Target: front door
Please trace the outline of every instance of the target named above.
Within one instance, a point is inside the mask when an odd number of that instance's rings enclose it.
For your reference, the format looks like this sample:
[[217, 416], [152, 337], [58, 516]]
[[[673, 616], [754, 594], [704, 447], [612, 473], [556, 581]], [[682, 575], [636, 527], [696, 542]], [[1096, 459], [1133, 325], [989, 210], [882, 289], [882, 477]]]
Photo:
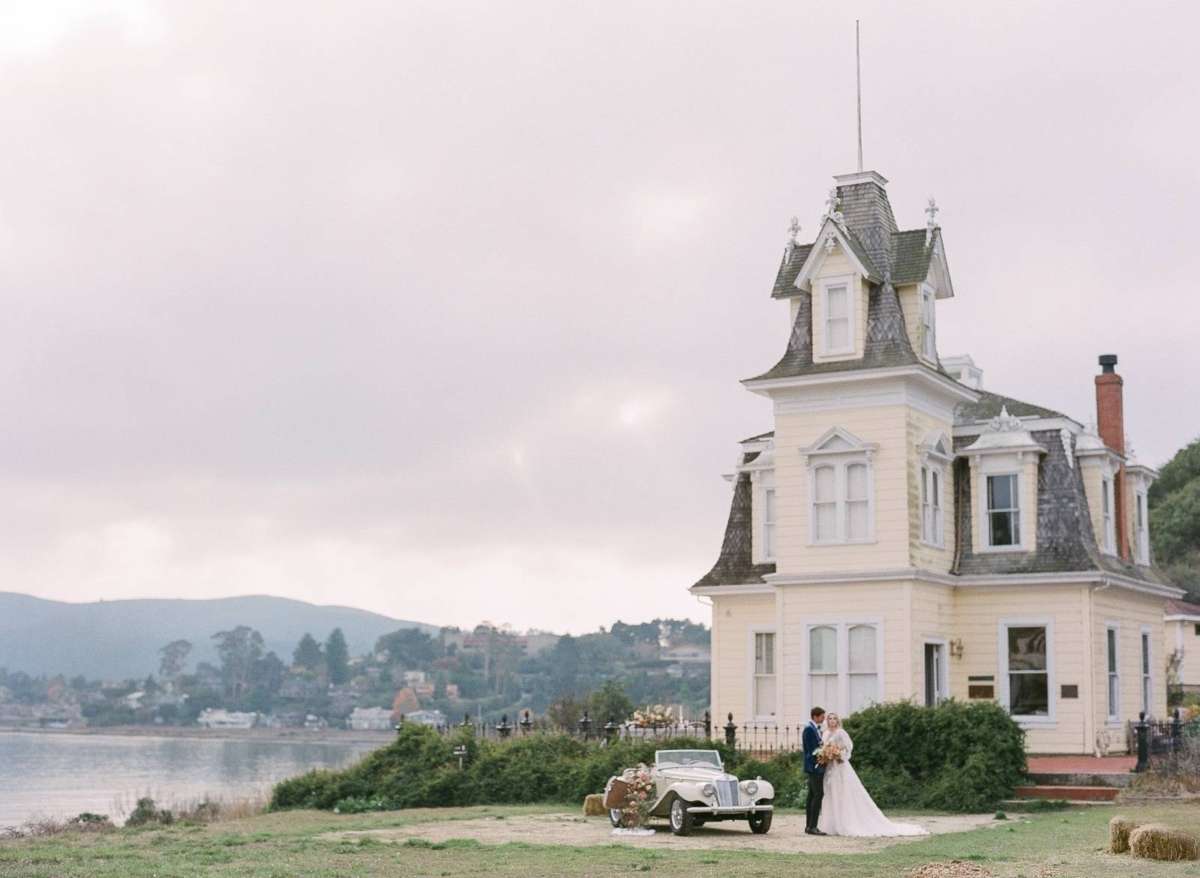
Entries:
[[946, 677], [945, 670], [945, 644], [933, 643], [925, 643], [924, 648], [925, 688], [925, 706], [935, 707], [947, 696], [943, 690]]

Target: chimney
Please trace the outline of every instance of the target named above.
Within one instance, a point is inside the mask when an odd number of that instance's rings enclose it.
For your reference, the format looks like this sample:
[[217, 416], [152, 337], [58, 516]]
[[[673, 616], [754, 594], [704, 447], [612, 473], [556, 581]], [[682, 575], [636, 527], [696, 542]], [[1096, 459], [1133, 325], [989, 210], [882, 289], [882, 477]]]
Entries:
[[[1113, 353], [1099, 356], [1099, 361], [1102, 371], [1095, 379], [1098, 432], [1105, 445], [1123, 456], [1125, 451], [1125, 437], [1123, 417], [1123, 379], [1114, 371], [1118, 358]], [[1117, 547], [1120, 555], [1126, 563], [1130, 563], [1130, 551], [1126, 517], [1126, 469], [1122, 462], [1114, 481], [1114, 521], [1117, 534]]]

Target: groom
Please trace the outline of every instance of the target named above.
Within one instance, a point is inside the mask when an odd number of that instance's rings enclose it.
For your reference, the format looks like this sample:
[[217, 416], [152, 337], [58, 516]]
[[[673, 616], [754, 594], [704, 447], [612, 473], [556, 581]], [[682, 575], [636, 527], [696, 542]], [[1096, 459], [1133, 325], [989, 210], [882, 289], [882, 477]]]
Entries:
[[803, 760], [803, 768], [807, 776], [808, 787], [806, 805], [806, 834], [822, 836], [826, 834], [817, 828], [824, 792], [824, 766], [817, 762], [816, 751], [821, 747], [821, 738], [820, 725], [825, 717], [825, 711], [819, 707], [813, 707], [811, 711], [811, 721], [805, 727], [802, 734]]

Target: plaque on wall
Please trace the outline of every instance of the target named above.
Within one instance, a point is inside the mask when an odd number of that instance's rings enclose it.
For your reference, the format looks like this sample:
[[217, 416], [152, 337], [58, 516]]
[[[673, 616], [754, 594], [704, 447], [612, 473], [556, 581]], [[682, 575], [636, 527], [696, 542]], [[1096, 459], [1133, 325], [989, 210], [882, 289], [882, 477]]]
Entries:
[[1064, 684], [1061, 688], [1061, 698], [1066, 699], [1076, 699], [1079, 697], [1078, 692], [1078, 685], [1071, 684], [1073, 685]]
[[994, 686], [990, 685], [968, 685], [968, 698], [973, 699], [990, 699], [994, 698]]

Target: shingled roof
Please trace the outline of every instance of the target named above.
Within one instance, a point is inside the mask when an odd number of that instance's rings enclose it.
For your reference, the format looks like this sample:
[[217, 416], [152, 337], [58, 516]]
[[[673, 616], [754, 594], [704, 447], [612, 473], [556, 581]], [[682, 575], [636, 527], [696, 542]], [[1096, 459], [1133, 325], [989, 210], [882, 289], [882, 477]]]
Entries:
[[1019, 418], [1031, 417], [1044, 418], [1061, 418], [1073, 420], [1062, 413], [995, 393], [977, 390], [979, 397], [978, 401], [961, 403], [955, 409], [955, 424], [966, 424], [988, 421], [999, 416], [1002, 409], [1007, 409], [1009, 415]]
[[[752, 545], [752, 490], [749, 472], [744, 472], [737, 475], [734, 486], [734, 495], [720, 554], [716, 563], [706, 575], [696, 582], [695, 586], [735, 585], [763, 583], [765, 574], [775, 573], [776, 564], [757, 564], [753, 562]], [[749, 463], [758, 456], [758, 452], [743, 454], [742, 465]]]

